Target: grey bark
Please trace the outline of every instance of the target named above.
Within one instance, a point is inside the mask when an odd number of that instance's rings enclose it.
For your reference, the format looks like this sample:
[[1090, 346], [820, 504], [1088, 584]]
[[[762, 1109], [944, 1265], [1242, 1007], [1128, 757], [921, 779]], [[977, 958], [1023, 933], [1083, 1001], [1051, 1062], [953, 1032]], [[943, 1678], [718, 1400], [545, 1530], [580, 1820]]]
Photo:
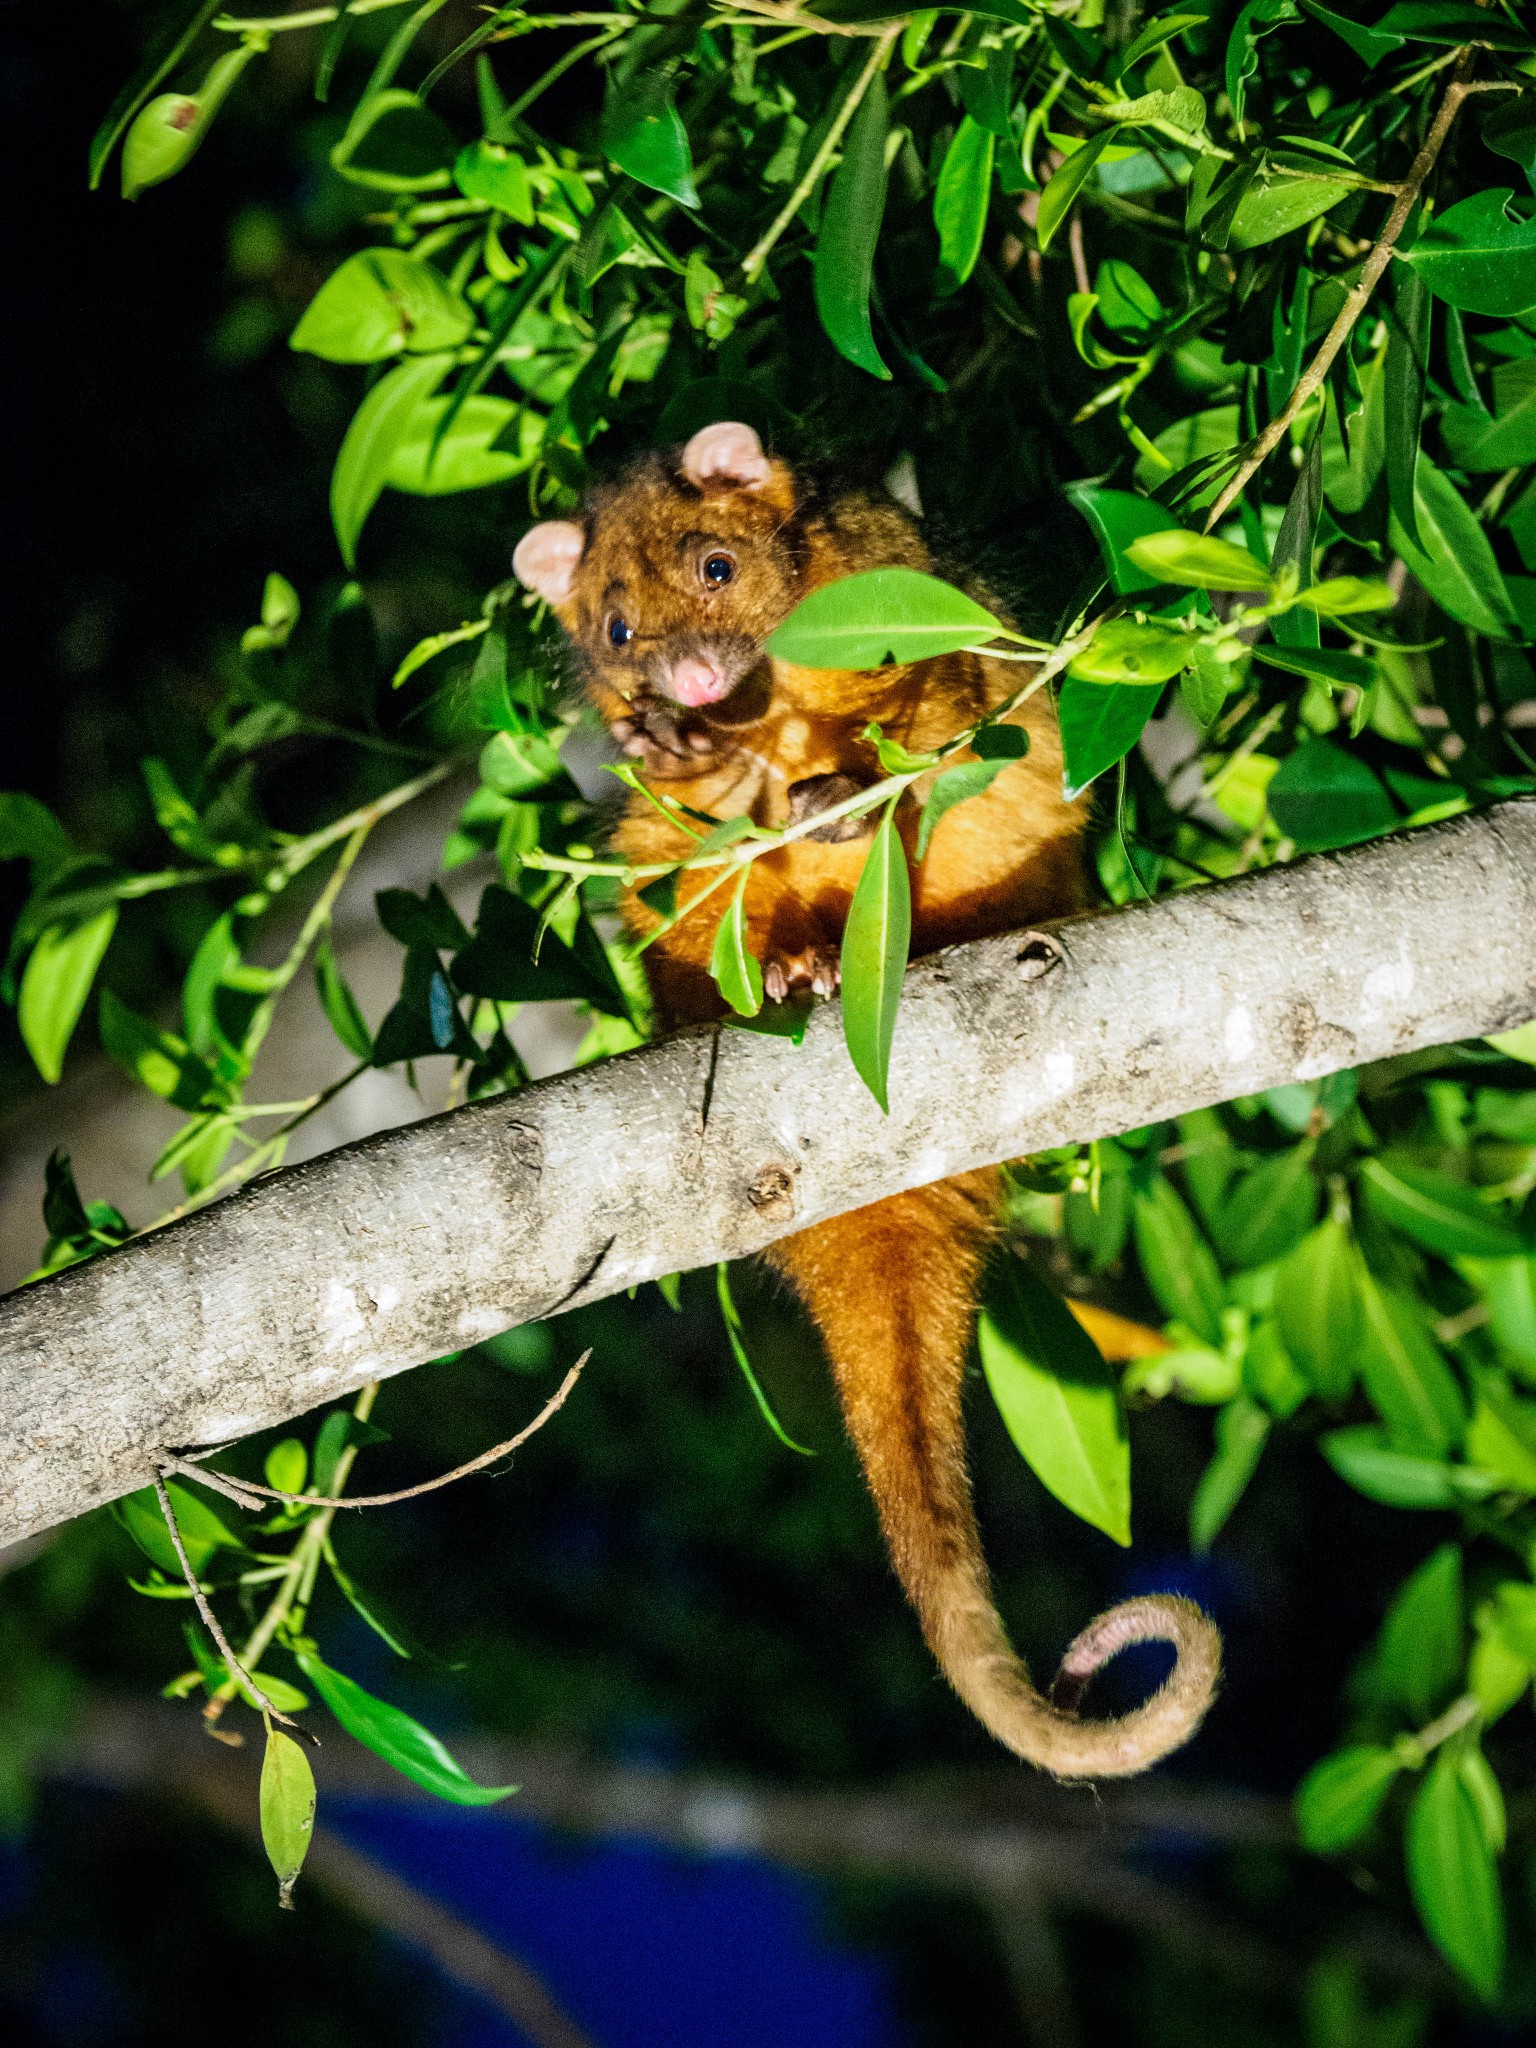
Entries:
[[1536, 1016], [1536, 802], [1526, 801], [1147, 905], [1061, 923], [1050, 942], [1018, 935], [983, 940], [921, 961], [909, 972], [895, 1043], [887, 1118], [852, 1074], [834, 1004], [816, 1011], [803, 1045], [727, 1027], [704, 1029], [341, 1149], [286, 1171], [130, 1246], [0, 1301], [0, 1542], [14, 1540], [147, 1483], [158, 1450], [223, 1442], [288, 1419], [435, 1355], [668, 1273], [752, 1253], [792, 1230], [971, 1167], [1124, 1130], [1270, 1086], [1514, 1026]]

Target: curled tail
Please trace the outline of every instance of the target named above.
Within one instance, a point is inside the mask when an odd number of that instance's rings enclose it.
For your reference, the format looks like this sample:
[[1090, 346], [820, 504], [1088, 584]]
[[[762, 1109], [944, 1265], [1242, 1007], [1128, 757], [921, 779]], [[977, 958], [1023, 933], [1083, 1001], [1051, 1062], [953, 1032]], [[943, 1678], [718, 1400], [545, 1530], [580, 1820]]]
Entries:
[[[993, 1603], [966, 1470], [961, 1394], [981, 1271], [994, 1233], [997, 1179], [990, 1169], [897, 1196], [779, 1242], [766, 1256], [793, 1282], [821, 1332], [830, 1357], [848, 1425], [875, 1500], [895, 1568], [920, 1620], [925, 1638], [955, 1690], [988, 1730], [1023, 1759], [1063, 1779], [1127, 1776], [1148, 1768], [1193, 1735], [1213, 1697], [1220, 1670], [1220, 1633], [1198, 1606], [1174, 1595], [1143, 1596], [1109, 1610], [1092, 1622], [1069, 1647], [1050, 1698], [1040, 1695], [1010, 1644]], [[1155, 1640], [1171, 1642], [1178, 1656], [1166, 1682], [1144, 1705], [1114, 1721], [1079, 1720], [1074, 1710], [1093, 1673], [1130, 1644]]]

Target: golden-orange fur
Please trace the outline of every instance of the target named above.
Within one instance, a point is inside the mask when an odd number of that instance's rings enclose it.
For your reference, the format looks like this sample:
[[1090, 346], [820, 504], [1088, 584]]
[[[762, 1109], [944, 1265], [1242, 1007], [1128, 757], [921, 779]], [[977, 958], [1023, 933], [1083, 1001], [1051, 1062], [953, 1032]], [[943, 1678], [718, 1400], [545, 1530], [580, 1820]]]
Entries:
[[[767, 657], [762, 643], [809, 590], [864, 568], [934, 566], [915, 522], [891, 500], [847, 488], [820, 488], [766, 457], [746, 428], [707, 429], [679, 455], [650, 457], [587, 503], [581, 524], [537, 528], [519, 551], [518, 572], [551, 599], [572, 640], [592, 699], [652, 779], [685, 778], [684, 801], [720, 819], [744, 813], [769, 826], [827, 807], [822, 778], [838, 777], [831, 800], [878, 777], [864, 729], [872, 720], [914, 752], [949, 739], [1019, 687], [1019, 666], [964, 653], [867, 672], [799, 668]], [[886, 1200], [779, 1241], [765, 1257], [792, 1282], [821, 1334], [897, 1571], [943, 1669], [977, 1716], [1016, 1752], [1062, 1776], [1118, 1775], [1143, 1768], [1192, 1732], [1215, 1686], [1220, 1639], [1190, 1603], [1162, 1598], [1132, 1602], [1100, 1618], [1070, 1650], [1062, 1672], [1072, 1692], [1124, 1643], [1154, 1637], [1175, 1641], [1180, 1663], [1163, 1691], [1118, 1722], [1086, 1722], [1039, 1696], [1009, 1645], [991, 1600], [966, 1470], [960, 1393], [982, 1271], [996, 1232], [998, 1173], [987, 1169]], [[1030, 733], [1029, 754], [940, 821], [913, 879], [913, 954], [1078, 910], [1086, 896], [1078, 839], [1084, 813], [1061, 799], [1061, 746], [1044, 692], [1010, 716]], [[827, 986], [868, 841], [865, 829], [835, 842], [799, 840], [754, 862], [744, 898], [748, 940], [773, 990]], [[661, 1020], [669, 1027], [719, 1018], [725, 1009], [708, 969], [721, 894], [651, 944], [645, 955]], [[690, 842], [648, 803], [634, 797], [614, 833], [614, 850], [639, 864], [682, 858]], [[658, 915], [631, 891], [623, 912], [636, 936], [656, 930]], [[679, 676], [725, 690], [716, 703], [676, 702]], [[898, 814], [910, 858], [920, 806], [908, 801]], [[725, 559], [730, 576], [712, 588], [701, 565]], [[708, 876], [683, 876], [681, 902], [701, 892]]]

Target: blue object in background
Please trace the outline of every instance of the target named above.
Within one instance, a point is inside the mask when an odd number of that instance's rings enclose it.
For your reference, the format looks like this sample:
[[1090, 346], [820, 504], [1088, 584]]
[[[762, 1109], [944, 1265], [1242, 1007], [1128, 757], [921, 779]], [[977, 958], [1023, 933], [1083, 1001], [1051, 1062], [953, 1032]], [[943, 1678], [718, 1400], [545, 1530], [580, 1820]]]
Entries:
[[[905, 2048], [888, 1967], [879, 1957], [841, 1947], [822, 1930], [819, 1888], [811, 1881], [744, 1854], [689, 1857], [634, 1837], [570, 1840], [502, 1811], [496, 1814], [332, 1797], [326, 1803], [326, 1822], [338, 1835], [462, 1918], [529, 1967], [598, 2048], [852, 2048]], [[524, 2048], [523, 2038], [508, 2021], [456, 1994], [446, 2002], [436, 2048]]]

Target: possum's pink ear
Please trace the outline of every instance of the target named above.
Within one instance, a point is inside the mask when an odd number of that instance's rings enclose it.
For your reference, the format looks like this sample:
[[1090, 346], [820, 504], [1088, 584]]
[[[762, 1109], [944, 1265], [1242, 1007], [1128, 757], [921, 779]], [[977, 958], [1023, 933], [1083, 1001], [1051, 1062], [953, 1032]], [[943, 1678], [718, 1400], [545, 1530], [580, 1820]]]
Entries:
[[681, 460], [681, 474], [699, 489], [736, 486], [759, 490], [769, 482], [773, 470], [756, 431], [742, 422], [718, 422], [698, 430], [684, 447]]
[[575, 573], [585, 549], [585, 534], [581, 526], [569, 521], [547, 521], [533, 526], [517, 545], [512, 560], [513, 571], [519, 580], [549, 604], [559, 606], [570, 599]]

